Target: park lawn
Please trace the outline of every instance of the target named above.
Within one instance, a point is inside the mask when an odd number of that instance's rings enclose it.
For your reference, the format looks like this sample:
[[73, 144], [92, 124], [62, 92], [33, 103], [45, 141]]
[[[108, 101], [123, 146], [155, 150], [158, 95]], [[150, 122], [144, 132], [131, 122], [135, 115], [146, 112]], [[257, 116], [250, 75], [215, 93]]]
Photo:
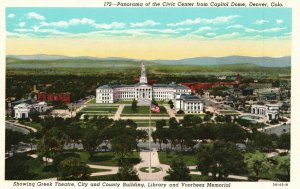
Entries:
[[[86, 162], [84, 163], [92, 164], [108, 166], [118, 166], [118, 163], [116, 158], [115, 157], [114, 152], [97, 152], [92, 159], [89, 159], [89, 155], [87, 152], [81, 151], [83, 152], [74, 152], [80, 155], [81, 161]], [[128, 159], [130, 163], [135, 164], [140, 163], [139, 152], [133, 152], [131, 157]]]
[[[122, 114], [142, 114], [149, 115], [150, 113], [150, 107], [148, 106], [138, 106], [138, 108], [137, 112], [133, 112], [131, 108], [131, 106], [125, 106], [123, 110]], [[158, 113], [152, 112], [151, 114], [153, 115], [160, 114], [164, 115], [167, 114], [166, 109], [162, 106], [160, 106], [160, 112]]]
[[[132, 104], [132, 101], [117, 101], [113, 104]], [[158, 104], [159, 105], [167, 104], [167, 101], [156, 101]]]
[[95, 168], [91, 168], [92, 173], [101, 172], [107, 172], [112, 170], [109, 169], [103, 169]]
[[[149, 120], [133, 120], [136, 124], [137, 122], [138, 127], [145, 127], [149, 126]], [[151, 120], [150, 122], [150, 126], [155, 126], [156, 124], [156, 120]]]
[[197, 156], [196, 153], [188, 152], [181, 152], [175, 153], [177, 152], [170, 152], [167, 156], [167, 153], [163, 151], [159, 151], [161, 152], [158, 152], [160, 163], [169, 165], [171, 164], [173, 159], [176, 159], [181, 156], [182, 157], [184, 162], [185, 162], [186, 166], [191, 166], [196, 165], [197, 160]]
[[24, 125], [37, 129], [38, 131], [42, 129], [42, 127], [41, 123], [27, 122], [26, 121]]
[[132, 104], [132, 101], [117, 101], [113, 104]]
[[[50, 165], [49, 163], [46, 167], [45, 163], [38, 159], [33, 158], [29, 156], [23, 155], [16, 155], [12, 157], [5, 160], [5, 179], [10, 180], [36, 180], [45, 179], [49, 178], [56, 177], [56, 173], [51, 171], [50, 169]], [[16, 179], [16, 174], [21, 176], [17, 178]], [[26, 171], [24, 169], [25, 167]]]
[[103, 112], [108, 112], [113, 113], [111, 112], [116, 112], [117, 108], [118, 107], [93, 107], [89, 106], [91, 107], [86, 107], [81, 110], [82, 112], [89, 111], [98, 112], [96, 111]]
[[116, 178], [117, 176], [116, 174], [112, 174], [110, 175], [105, 175], [97, 176], [93, 176], [89, 177], [89, 179], [87, 180], [92, 181], [115, 181], [118, 179]]
[[216, 180], [211, 176], [201, 175], [191, 174], [191, 181], [244, 181], [246, 180], [242, 180], [230, 178], [223, 178], [220, 180]]
[[237, 112], [232, 110], [223, 110], [219, 111], [220, 114], [225, 115], [239, 115], [241, 114]]
[[88, 100], [87, 104], [95, 104], [96, 103], [96, 99], [93, 99], [89, 101]]

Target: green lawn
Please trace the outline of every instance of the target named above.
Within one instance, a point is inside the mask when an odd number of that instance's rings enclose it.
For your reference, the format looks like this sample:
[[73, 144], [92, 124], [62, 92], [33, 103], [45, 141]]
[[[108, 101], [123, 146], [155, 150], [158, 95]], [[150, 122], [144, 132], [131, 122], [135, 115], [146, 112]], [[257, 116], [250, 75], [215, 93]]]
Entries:
[[42, 128], [42, 127], [41, 123], [26, 122], [25, 122], [24, 125], [34, 128], [38, 130], [41, 130]]
[[86, 104], [95, 104], [96, 103], [96, 99], [93, 99], [87, 102], [89, 103]]
[[116, 174], [110, 174], [112, 175], [108, 175], [94, 176], [89, 178], [89, 181], [116, 181]]
[[[160, 171], [160, 168], [156, 167], [151, 167], [152, 171], [150, 172], [155, 173]], [[149, 167], [143, 167], [139, 169], [141, 170], [140, 171], [144, 172], [149, 173]]]
[[93, 107], [89, 106], [91, 107], [86, 107], [81, 110], [81, 112], [88, 112], [86, 111], [91, 112], [104, 112], [113, 113], [117, 111], [117, 107]]
[[173, 159], [175, 159], [179, 157], [179, 156], [183, 157], [183, 160], [187, 166], [189, 166], [196, 165], [197, 159], [197, 157], [195, 153], [187, 152], [181, 152], [175, 153], [177, 152], [170, 152], [167, 156], [167, 154], [168, 153], [160, 151], [162, 152], [158, 152], [160, 162], [163, 164], [167, 164], [170, 165]]
[[109, 169], [103, 169], [95, 168], [91, 168], [92, 173], [99, 172], [103, 172], [112, 171]]
[[16, 155], [12, 157], [5, 160], [5, 179], [8, 180], [37, 180], [49, 178], [56, 177], [56, 173], [49, 170], [50, 166], [46, 167], [45, 163], [37, 159], [27, 156], [23, 154], [19, 154], [21, 155]]
[[237, 112], [232, 110], [222, 110], [221, 109], [220, 114], [227, 115], [241, 115]]
[[[125, 106], [123, 110], [122, 115], [125, 114], [138, 114], [149, 115], [150, 111], [150, 107], [148, 106], [138, 106], [138, 108], [137, 112], [133, 112], [131, 108], [131, 106]], [[159, 115], [157, 114], [165, 115], [167, 114], [166, 109], [162, 106], [160, 106], [160, 112], [158, 113], [153, 112], [150, 114], [155, 115]]]
[[[137, 122], [138, 127], [145, 127], [149, 126], [149, 120], [133, 120], [136, 124]], [[156, 120], [151, 120], [150, 122], [150, 126], [155, 126], [156, 124]]]
[[[92, 164], [108, 166], [117, 166], [118, 164], [117, 160], [113, 152], [97, 152], [92, 159], [89, 159], [89, 154], [86, 152], [74, 152], [80, 155], [81, 161]], [[129, 162], [133, 163], [131, 164], [136, 164], [140, 162], [139, 156], [139, 152], [133, 152], [131, 158], [129, 158]]]
[[191, 174], [191, 181], [243, 181], [245, 180], [241, 180], [229, 178], [222, 178], [222, 180], [216, 180], [211, 176], [199, 175]]

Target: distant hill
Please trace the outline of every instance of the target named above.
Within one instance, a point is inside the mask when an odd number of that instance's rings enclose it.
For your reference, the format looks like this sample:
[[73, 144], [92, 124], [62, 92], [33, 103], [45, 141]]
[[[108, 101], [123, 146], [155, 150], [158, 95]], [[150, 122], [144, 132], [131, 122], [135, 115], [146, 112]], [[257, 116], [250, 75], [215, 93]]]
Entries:
[[58, 55], [36, 54], [38, 55], [7, 55], [6, 58], [16, 59], [25, 60], [120, 60], [135, 61], [134, 59], [122, 58], [118, 57], [114, 57], [102, 58], [86, 56], [80, 56], [74, 57]]
[[[87, 61], [90, 60], [91, 62], [96, 61], [104, 62], [109, 61], [118, 61], [118, 64], [122, 64], [122, 60], [125, 63], [132, 62], [139, 63], [143, 61], [147, 63], [157, 63], [161, 65], [183, 65], [206, 66], [230, 65], [235, 64], [254, 64], [258, 66], [265, 67], [291, 67], [291, 57], [289, 56], [274, 58], [276, 57], [260, 57], [238, 56], [216, 57], [201, 57], [191, 58], [176, 60], [138, 60], [125, 58], [115, 57], [103, 58], [84, 56], [74, 57], [55, 55], [37, 54], [39, 55], [7, 55], [7, 59], [28, 60], [47, 61], [64, 60], [68, 61], [69, 60], [83, 60]], [[85, 62], [86, 64], [89, 62]]]
[[291, 57], [289, 56], [281, 57], [277, 58], [271, 57], [259, 57], [239, 56], [228, 56], [226, 57], [203, 57], [191, 58], [176, 60], [155, 60], [155, 62], [166, 65], [218, 65], [237, 64], [246, 63], [253, 64], [264, 67], [290, 67], [291, 65]]

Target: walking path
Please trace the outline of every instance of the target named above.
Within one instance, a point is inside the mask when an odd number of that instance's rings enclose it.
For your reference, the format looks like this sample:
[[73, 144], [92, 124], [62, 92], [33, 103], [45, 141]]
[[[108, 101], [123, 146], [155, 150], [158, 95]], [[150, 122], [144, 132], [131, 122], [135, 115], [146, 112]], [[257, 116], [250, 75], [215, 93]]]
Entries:
[[18, 123], [9, 121], [5, 121], [5, 123], [13, 125], [17, 127], [19, 127], [23, 128], [28, 129], [34, 132], [37, 132], [37, 129], [31, 127]]
[[175, 117], [177, 121], [179, 121], [175, 114], [174, 115], [174, 110], [171, 109], [169, 105], [164, 105], [164, 107], [169, 115], [171, 117]]
[[112, 118], [115, 120], [119, 120], [122, 112], [125, 106], [125, 104], [120, 104], [116, 112], [114, 117]]
[[[141, 181], [163, 181], [163, 177], [164, 177], [168, 174], [165, 172], [169, 169], [169, 165], [161, 164], [160, 164], [157, 151], [156, 149], [152, 149], [152, 151], [148, 152], [140, 152], [140, 154], [141, 162], [133, 167], [138, 171], [138, 175]], [[151, 160], [151, 167], [156, 167], [160, 169], [160, 171], [155, 173], [148, 173], [140, 171], [140, 168], [145, 167], [149, 167], [150, 162], [150, 158]], [[151, 158], [150, 157], [151, 155]]]

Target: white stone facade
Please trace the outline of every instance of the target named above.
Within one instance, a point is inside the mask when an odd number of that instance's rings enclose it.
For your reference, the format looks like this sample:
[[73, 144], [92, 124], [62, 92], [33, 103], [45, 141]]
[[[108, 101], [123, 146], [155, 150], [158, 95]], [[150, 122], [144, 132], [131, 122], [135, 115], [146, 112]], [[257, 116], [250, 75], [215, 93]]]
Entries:
[[150, 103], [153, 97], [156, 100], [166, 101], [170, 100], [175, 101], [176, 94], [191, 94], [191, 90], [187, 87], [179, 84], [170, 83], [172, 84], [155, 84], [152, 86], [147, 84], [147, 79], [146, 74], [145, 67], [142, 63], [141, 71], [140, 82], [134, 85], [118, 85], [114, 86], [110, 85], [105, 85], [101, 86], [96, 89], [96, 103], [112, 103], [118, 101], [131, 101], [135, 99], [140, 103]]
[[32, 104], [22, 103], [15, 106], [14, 105], [15, 118], [18, 119], [24, 118], [28, 118], [30, 113], [33, 111], [36, 111], [41, 113], [45, 112], [48, 108], [47, 103], [45, 102], [38, 102], [40, 103]]
[[264, 117], [268, 120], [277, 120], [279, 117], [279, 105], [277, 104], [269, 104], [265, 105], [252, 105], [251, 108], [251, 113], [257, 115], [263, 116]]
[[28, 118], [30, 112], [32, 107], [29, 104], [23, 103], [15, 106], [14, 105], [15, 118], [18, 119], [24, 118]]
[[176, 94], [175, 105], [175, 110], [177, 111], [181, 110], [184, 111], [185, 114], [190, 114], [188, 113], [194, 114], [199, 113], [203, 113], [203, 103], [199, 97], [187, 94], [178, 94], [177, 96]]

